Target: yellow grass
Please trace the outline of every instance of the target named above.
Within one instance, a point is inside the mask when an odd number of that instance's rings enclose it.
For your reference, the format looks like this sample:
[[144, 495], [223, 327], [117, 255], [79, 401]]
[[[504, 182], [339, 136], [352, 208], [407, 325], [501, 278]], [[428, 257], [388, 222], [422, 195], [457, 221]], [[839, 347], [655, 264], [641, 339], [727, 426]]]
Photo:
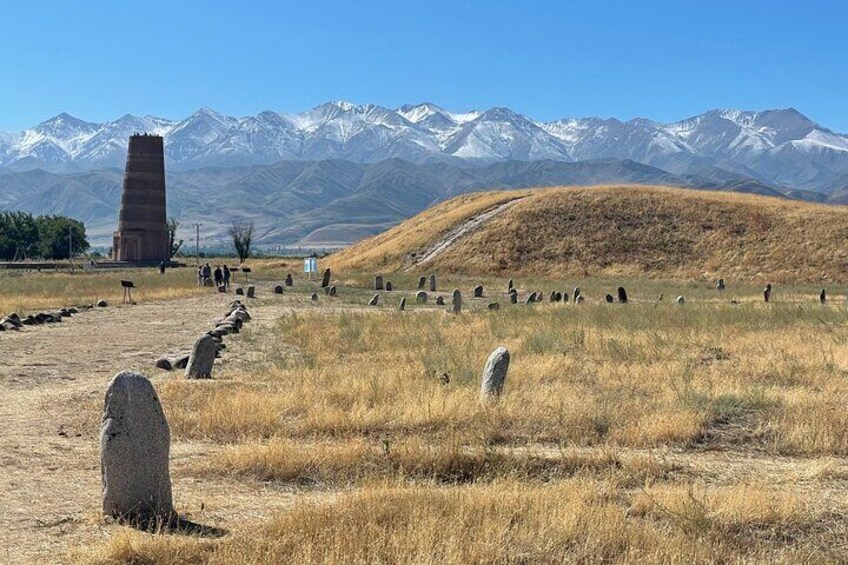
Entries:
[[848, 236], [848, 209], [758, 196], [642, 186], [605, 186], [544, 189], [466, 195], [439, 205], [381, 235], [336, 254], [330, 260], [339, 269], [378, 272], [415, 268], [410, 255], [418, 256], [438, 242], [446, 232], [499, 203], [520, 197], [519, 201], [475, 231], [463, 237], [423, 268], [428, 271], [509, 276], [651, 277], [684, 279], [719, 278], [748, 281], [795, 282], [844, 281], [848, 272], [848, 253], [844, 244]]
[[[293, 506], [259, 521], [251, 515], [233, 517], [231, 534], [215, 540], [171, 533], [145, 534], [113, 526], [102, 543], [74, 547], [65, 558], [72, 563], [594, 563], [754, 563], [843, 562], [848, 559], [845, 492], [848, 414], [848, 319], [842, 298], [820, 306], [811, 287], [776, 287], [777, 301], [763, 305], [757, 287], [734, 286], [730, 291], [743, 303], [734, 307], [707, 284], [624, 279], [634, 303], [607, 305], [599, 299], [616, 284], [604, 279], [517, 281], [522, 290], [583, 287], [588, 303], [508, 306], [500, 289], [505, 281], [486, 277], [487, 299], [466, 301], [466, 311], [457, 316], [409, 301], [406, 313], [394, 307], [410, 290], [384, 294], [387, 307], [363, 307], [370, 290], [345, 287], [331, 308], [304, 302], [305, 285], [279, 298], [294, 308], [261, 330], [255, 321], [228, 342], [243, 355], [206, 383], [166, 377], [155, 381], [177, 445], [202, 446], [203, 456], [175, 466], [176, 483], [258, 485], [262, 498], [293, 496]], [[496, 402], [479, 401], [480, 374], [487, 356], [497, 345], [507, 345], [513, 357], [503, 396]], [[654, 301], [658, 292], [690, 296], [686, 306]], [[364, 286], [371, 276], [344, 272], [335, 276]], [[445, 282], [469, 290], [477, 280], [447, 276]], [[414, 287], [414, 276], [391, 274], [403, 289]], [[498, 313], [485, 310], [490, 299], [504, 304]], [[194, 518], [175, 491], [178, 509]], [[80, 408], [95, 417], [99, 405]]]
[[[808, 508], [798, 497], [778, 491], [741, 488], [701, 491], [696, 488], [661, 487], [623, 497], [616, 495], [607, 482], [579, 477], [549, 486], [529, 485], [510, 480], [489, 485], [450, 488], [375, 486], [358, 492], [343, 494], [331, 501], [302, 503], [262, 528], [215, 543], [171, 537], [122, 533], [94, 551], [74, 555], [79, 563], [252, 563], [443, 563], [447, 564], [605, 562], [628, 563], [706, 563], [725, 562], [784, 563], [807, 562], [812, 554], [822, 562], [840, 555], [831, 546], [845, 531], [837, 522], [819, 530], [819, 524], [828, 519], [825, 511]], [[788, 543], [775, 543], [771, 536], [792, 536]]]

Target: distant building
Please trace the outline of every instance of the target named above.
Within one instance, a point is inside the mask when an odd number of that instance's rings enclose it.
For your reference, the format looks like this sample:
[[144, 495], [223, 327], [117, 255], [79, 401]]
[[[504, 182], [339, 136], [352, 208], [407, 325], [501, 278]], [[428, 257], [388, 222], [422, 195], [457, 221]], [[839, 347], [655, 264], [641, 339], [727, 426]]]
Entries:
[[163, 137], [155, 135], [137, 135], [130, 136], [124, 177], [118, 228], [113, 237], [113, 259], [118, 261], [139, 262], [157, 262], [169, 259], [169, 244], [166, 213], [166, 194]]

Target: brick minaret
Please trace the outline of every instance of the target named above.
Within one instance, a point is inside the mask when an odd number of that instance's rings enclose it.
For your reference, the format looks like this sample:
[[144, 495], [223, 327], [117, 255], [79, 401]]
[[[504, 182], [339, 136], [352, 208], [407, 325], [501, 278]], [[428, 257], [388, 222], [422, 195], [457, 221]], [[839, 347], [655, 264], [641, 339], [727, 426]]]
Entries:
[[168, 241], [166, 211], [166, 196], [163, 139], [160, 135], [132, 135], [129, 140], [118, 228], [113, 237], [113, 259], [120, 261], [143, 262], [157, 262], [168, 259]]

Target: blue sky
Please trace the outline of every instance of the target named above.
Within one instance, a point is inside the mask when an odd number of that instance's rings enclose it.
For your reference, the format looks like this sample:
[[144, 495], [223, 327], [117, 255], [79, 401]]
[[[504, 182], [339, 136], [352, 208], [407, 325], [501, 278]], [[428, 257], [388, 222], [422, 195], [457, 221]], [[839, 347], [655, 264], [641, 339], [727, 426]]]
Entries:
[[63, 111], [96, 122], [131, 113], [182, 119], [203, 105], [234, 116], [252, 114], [268, 109], [293, 113], [335, 99], [392, 106], [428, 101], [456, 110], [505, 106], [538, 119], [592, 116], [630, 118], [639, 116], [665, 121], [681, 119], [715, 107], [762, 109], [792, 106], [829, 128], [848, 134], [848, 1], [665, 0], [635, 1], [525, 1], [295, 2], [145, 0], [140, 2], [32, 0], [0, 4], [0, 130], [12, 131], [26, 128]]

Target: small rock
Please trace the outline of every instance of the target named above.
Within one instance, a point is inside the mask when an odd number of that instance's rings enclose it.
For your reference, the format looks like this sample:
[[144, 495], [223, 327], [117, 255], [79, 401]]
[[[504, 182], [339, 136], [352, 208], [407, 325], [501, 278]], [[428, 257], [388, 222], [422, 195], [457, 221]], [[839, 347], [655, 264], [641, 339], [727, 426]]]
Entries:
[[161, 369], [168, 371], [173, 370], [173, 366], [170, 360], [166, 358], [162, 357], [162, 358], [157, 359], [155, 363], [155, 367]]

